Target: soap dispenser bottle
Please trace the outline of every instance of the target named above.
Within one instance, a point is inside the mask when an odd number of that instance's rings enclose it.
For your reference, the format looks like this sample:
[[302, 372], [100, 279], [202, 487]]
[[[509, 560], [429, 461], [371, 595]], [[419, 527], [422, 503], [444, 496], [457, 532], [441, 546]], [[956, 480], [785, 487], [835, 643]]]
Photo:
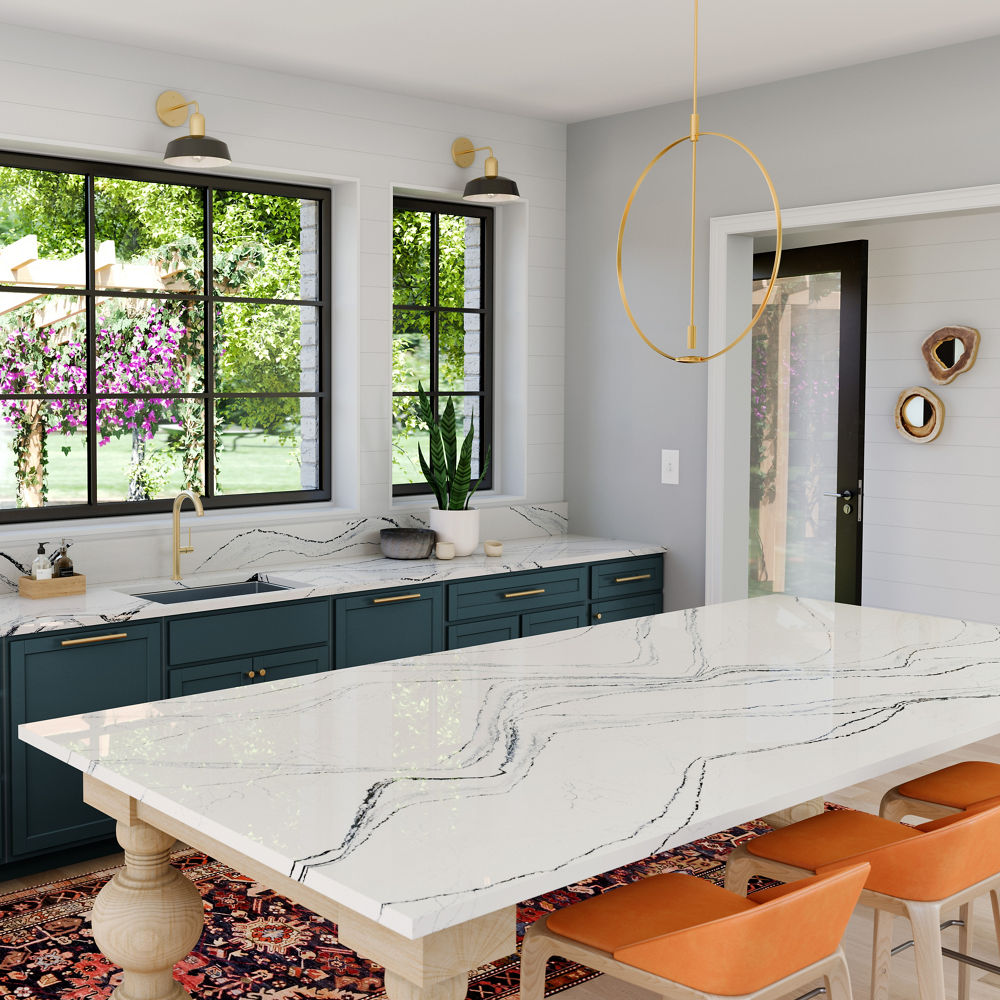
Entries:
[[31, 576], [36, 580], [48, 580], [52, 578], [53, 571], [48, 558], [45, 553], [44, 547], [44, 543], [39, 543], [36, 556], [31, 565]]
[[73, 542], [64, 538], [60, 550], [52, 568], [52, 572], [55, 577], [70, 577], [74, 575], [74, 570], [72, 561], [68, 555], [68, 548]]

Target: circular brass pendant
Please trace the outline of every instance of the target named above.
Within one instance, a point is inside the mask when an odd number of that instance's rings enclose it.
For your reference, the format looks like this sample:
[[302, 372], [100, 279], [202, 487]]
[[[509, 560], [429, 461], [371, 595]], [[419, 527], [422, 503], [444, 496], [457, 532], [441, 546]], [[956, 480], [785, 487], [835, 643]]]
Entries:
[[645, 343], [658, 354], [672, 361], [683, 363], [702, 363], [720, 356], [736, 346], [756, 324], [770, 300], [779, 271], [782, 247], [782, 227], [780, 206], [772, 180], [765, 167], [755, 153], [743, 143], [731, 136], [719, 132], [699, 131], [696, 137], [712, 136], [725, 140], [739, 147], [754, 161], [768, 186], [776, 218], [776, 233], [777, 237], [774, 264], [763, 300], [750, 322], [738, 336], [721, 349], [707, 356], [694, 355], [674, 356], [663, 350], [651, 341], [642, 330], [631, 309], [625, 289], [622, 268], [622, 250], [626, 226], [634, 199], [650, 171], [663, 156], [682, 143], [692, 141], [689, 134], [665, 146], [649, 163], [640, 175], [627, 200], [619, 230], [617, 246], [617, 275], [620, 294], [627, 315], [633, 327]]

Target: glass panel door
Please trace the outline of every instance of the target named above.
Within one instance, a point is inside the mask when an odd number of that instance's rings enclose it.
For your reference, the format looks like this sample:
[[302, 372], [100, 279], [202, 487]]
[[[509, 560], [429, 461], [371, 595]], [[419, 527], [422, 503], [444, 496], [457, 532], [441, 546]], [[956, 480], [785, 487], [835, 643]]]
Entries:
[[[781, 593], [832, 600], [855, 601], [859, 599], [861, 424], [863, 420], [863, 295], [858, 296], [857, 266], [839, 266], [833, 251], [865, 244], [842, 244], [787, 252], [783, 257], [781, 271], [769, 304], [753, 330], [751, 347], [750, 512], [748, 548], [748, 596]], [[753, 293], [754, 308], [762, 301], [774, 255], [757, 255]]]

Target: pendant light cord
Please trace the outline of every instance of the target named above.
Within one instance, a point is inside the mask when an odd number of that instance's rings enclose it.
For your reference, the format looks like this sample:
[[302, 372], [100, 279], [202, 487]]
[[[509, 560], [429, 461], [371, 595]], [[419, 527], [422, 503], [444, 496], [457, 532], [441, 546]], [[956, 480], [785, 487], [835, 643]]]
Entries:
[[687, 350], [694, 350], [696, 346], [695, 303], [696, 241], [696, 193], [697, 171], [697, 147], [699, 132], [699, 125], [697, 101], [698, 73], [698, 0], [694, 0], [693, 35], [693, 95], [690, 138], [692, 151], [691, 164], [691, 183], [690, 300], [689, 323], [687, 337]]

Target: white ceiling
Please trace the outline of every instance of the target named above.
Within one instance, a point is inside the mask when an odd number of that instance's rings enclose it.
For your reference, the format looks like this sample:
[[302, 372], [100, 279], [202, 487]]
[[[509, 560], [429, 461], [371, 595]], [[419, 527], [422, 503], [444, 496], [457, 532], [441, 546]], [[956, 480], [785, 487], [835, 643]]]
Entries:
[[[679, 0], [323, 0], [172, 0], [165, 5], [125, 0], [83, 3], [78, 0], [0, 0], [0, 22], [138, 45], [402, 93], [570, 122], [682, 99], [690, 93], [691, 2]], [[702, 0], [701, 87], [707, 94], [1000, 33], [999, 0], [708, 0]]]

